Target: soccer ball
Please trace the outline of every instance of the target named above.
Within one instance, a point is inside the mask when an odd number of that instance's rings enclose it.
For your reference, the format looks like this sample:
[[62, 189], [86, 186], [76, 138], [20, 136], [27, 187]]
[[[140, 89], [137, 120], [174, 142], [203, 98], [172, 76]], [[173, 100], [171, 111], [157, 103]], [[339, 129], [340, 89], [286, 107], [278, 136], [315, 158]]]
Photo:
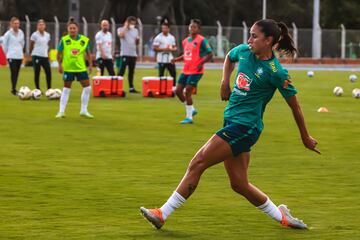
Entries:
[[349, 77], [349, 79], [351, 82], [355, 82], [357, 80], [357, 76], [355, 74], [351, 74]]
[[22, 86], [22, 88], [21, 86], [18, 92], [18, 95], [21, 100], [27, 100], [31, 98], [32, 94], [30, 88], [26, 86]]
[[55, 93], [55, 95], [54, 93], [55, 97], [54, 95], [55, 99], [59, 99], [61, 97], [62, 91], [59, 89], [54, 89]]
[[312, 77], [314, 76], [314, 71], [308, 71], [307, 74], [307, 76], [311, 78]]
[[42, 93], [39, 89], [35, 89], [31, 91], [32, 98], [35, 100], [39, 100], [41, 98], [42, 94]]
[[341, 96], [342, 95], [344, 91], [342, 90], [344, 89], [338, 86], [336, 86], [333, 91], [334, 95], [337, 96]]
[[45, 96], [50, 99], [51, 99], [51, 97], [55, 92], [55, 90], [53, 89], [49, 89], [45, 92]]
[[360, 98], [360, 89], [358, 88], [356, 88], [352, 90], [352, 96], [355, 98]]

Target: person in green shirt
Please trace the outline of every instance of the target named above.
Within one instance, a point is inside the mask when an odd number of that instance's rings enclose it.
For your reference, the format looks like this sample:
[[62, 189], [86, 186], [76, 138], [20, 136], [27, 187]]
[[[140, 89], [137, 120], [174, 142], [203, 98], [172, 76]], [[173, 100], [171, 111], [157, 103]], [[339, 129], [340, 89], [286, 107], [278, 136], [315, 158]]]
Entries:
[[80, 82], [83, 88], [81, 99], [81, 107], [80, 116], [88, 118], [94, 118], [94, 116], [87, 111], [88, 103], [89, 101], [91, 88], [85, 60], [85, 55], [89, 63], [88, 69], [90, 73], [92, 69], [92, 61], [88, 37], [78, 34], [79, 28], [78, 24], [71, 16], [70, 18], [67, 27], [68, 34], [62, 37], [58, 46], [57, 60], [59, 65], [58, 72], [63, 74], [64, 86], [60, 100], [60, 109], [55, 118], [65, 118], [65, 109], [68, 101], [72, 83], [75, 79]]
[[[309, 135], [307, 130], [302, 112], [296, 97], [296, 91], [286, 70], [282, 68], [273, 50], [293, 56], [297, 51], [289, 34], [287, 26], [283, 23], [268, 19], [257, 21], [251, 28], [247, 46], [243, 44], [231, 50], [226, 56], [223, 68], [223, 75], [221, 85], [221, 99], [229, 102], [224, 113], [224, 127], [211, 137], [195, 155], [189, 165], [185, 175], [175, 191], [161, 208], [149, 209], [141, 207], [140, 211], [146, 219], [158, 229], [163, 226], [168, 216], [188, 199], [195, 190], [202, 174], [206, 169], [223, 161], [229, 177], [232, 189], [243, 196], [251, 203], [260, 210], [283, 225], [292, 228], [306, 229], [307, 225], [299, 219], [292, 217], [286, 205], [276, 206], [267, 195], [253, 185], [248, 181], [247, 174], [250, 158], [250, 148], [256, 143], [263, 128], [263, 115], [267, 104], [278, 89], [291, 109], [301, 135], [302, 141], [305, 147], [320, 154], [316, 147], [317, 141]], [[238, 71], [233, 90], [230, 89], [230, 77], [237, 61], [238, 63]]]

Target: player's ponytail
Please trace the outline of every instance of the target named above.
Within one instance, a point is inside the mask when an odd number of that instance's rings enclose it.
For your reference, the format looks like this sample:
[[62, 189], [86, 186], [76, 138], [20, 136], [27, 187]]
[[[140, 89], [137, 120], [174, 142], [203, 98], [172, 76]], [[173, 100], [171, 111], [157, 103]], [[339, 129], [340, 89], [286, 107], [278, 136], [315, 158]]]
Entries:
[[293, 40], [289, 33], [288, 29], [285, 23], [281, 22], [278, 22], [277, 24], [280, 30], [280, 37], [278, 41], [276, 46], [276, 50], [284, 52], [284, 53], [293, 57], [297, 51], [297, 49], [295, 48]]
[[255, 25], [256, 25], [262, 29], [260, 30], [264, 33], [265, 37], [273, 37], [272, 47], [273, 46], [275, 46], [275, 49], [280, 52], [284, 53], [293, 57], [297, 50], [294, 46], [294, 44], [293, 40], [290, 35], [287, 27], [285, 23], [281, 22], [277, 22], [271, 19], [264, 19], [256, 22]]

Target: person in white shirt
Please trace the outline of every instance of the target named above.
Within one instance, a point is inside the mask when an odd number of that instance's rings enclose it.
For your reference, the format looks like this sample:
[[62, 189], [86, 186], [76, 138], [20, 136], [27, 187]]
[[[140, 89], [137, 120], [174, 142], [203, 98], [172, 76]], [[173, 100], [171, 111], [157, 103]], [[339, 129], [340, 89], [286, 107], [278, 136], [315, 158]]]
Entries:
[[20, 28], [20, 20], [16, 17], [12, 17], [10, 21], [10, 28], [4, 35], [3, 42], [3, 46], [5, 54], [9, 64], [10, 69], [11, 81], [12, 87], [11, 92], [13, 95], [17, 95], [16, 87], [20, 68], [22, 63], [23, 57], [23, 49], [25, 44], [24, 35], [23, 31]]
[[170, 75], [173, 79], [173, 90], [175, 90], [176, 80], [176, 69], [175, 64], [171, 63], [171, 61], [173, 58], [173, 52], [177, 51], [176, 42], [174, 36], [169, 32], [170, 30], [168, 22], [164, 22], [161, 27], [162, 31], [162, 32], [157, 35], [154, 40], [153, 44], [153, 48], [154, 50], [157, 54], [157, 60], [159, 71], [159, 77], [165, 76], [164, 75], [165, 69], [167, 69]]
[[37, 23], [37, 31], [32, 34], [30, 38], [30, 51], [32, 56], [32, 60], [34, 71], [34, 80], [36, 88], [40, 90], [40, 82], [39, 84], [41, 66], [43, 68], [46, 75], [47, 89], [51, 89], [51, 80], [52, 78], [50, 64], [48, 56], [49, 49], [50, 35], [49, 33], [45, 31], [46, 27], [46, 23], [43, 19], [39, 19]]
[[102, 20], [100, 24], [101, 29], [100, 31], [96, 33], [95, 37], [96, 47], [96, 59], [101, 72], [101, 75], [104, 75], [105, 66], [107, 70], [109, 74], [109, 75], [114, 76], [115, 74], [113, 63], [112, 42], [112, 34], [113, 33], [109, 32], [110, 25], [108, 20]]
[[128, 71], [129, 91], [131, 93], [139, 93], [134, 87], [133, 81], [136, 62], [137, 56], [136, 48], [139, 43], [139, 32], [136, 28], [137, 18], [133, 16], [129, 16], [126, 20], [123, 27], [117, 30], [121, 45], [120, 53], [121, 57], [121, 62], [120, 69], [118, 75], [120, 76], [124, 76], [126, 68], [128, 65], [129, 73]]

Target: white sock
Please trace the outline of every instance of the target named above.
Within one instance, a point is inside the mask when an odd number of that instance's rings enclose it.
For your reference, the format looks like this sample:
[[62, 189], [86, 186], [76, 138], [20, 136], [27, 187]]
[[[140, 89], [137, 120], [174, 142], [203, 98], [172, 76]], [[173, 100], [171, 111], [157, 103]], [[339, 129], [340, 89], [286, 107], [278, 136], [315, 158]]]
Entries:
[[64, 87], [60, 98], [60, 107], [59, 112], [60, 112], [64, 113], [65, 111], [66, 106], [68, 101], [71, 89], [69, 88]]
[[260, 210], [266, 214], [270, 217], [279, 222], [282, 220], [282, 216], [281, 212], [275, 204], [268, 198], [265, 203], [257, 207]]
[[81, 113], [85, 113], [88, 112], [87, 108], [90, 96], [91, 86], [87, 86], [89, 87], [84, 87], [82, 92], [81, 99]]
[[193, 105], [186, 105], [186, 118], [192, 119]]
[[191, 105], [192, 109], [193, 112], [195, 109], [193, 105]]
[[175, 191], [173, 193], [167, 201], [160, 209], [162, 213], [163, 220], [165, 221], [170, 214], [178, 208], [184, 203], [185, 203], [186, 199], [181, 196], [180, 194]]

